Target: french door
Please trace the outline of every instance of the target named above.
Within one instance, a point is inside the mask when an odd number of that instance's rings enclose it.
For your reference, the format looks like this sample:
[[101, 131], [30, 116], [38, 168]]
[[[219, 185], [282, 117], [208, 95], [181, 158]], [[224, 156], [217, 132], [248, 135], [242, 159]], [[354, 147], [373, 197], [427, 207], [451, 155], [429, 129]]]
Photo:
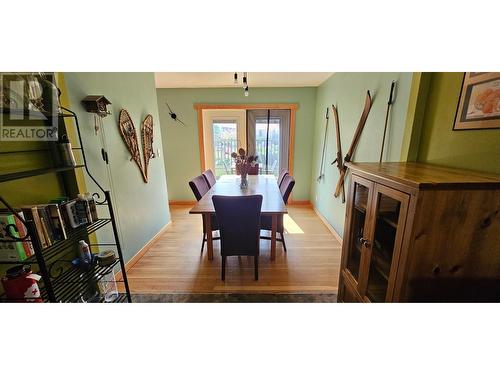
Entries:
[[290, 115], [290, 110], [263, 109], [247, 110], [247, 147], [249, 154], [258, 155], [259, 159], [259, 173], [264, 174], [272, 174], [277, 177], [281, 169], [289, 169]]
[[236, 111], [232, 111], [210, 110], [203, 113], [205, 148], [205, 154], [206, 168], [212, 169], [217, 177], [226, 174], [235, 174], [235, 168], [234, 163], [231, 157], [231, 152], [236, 152], [240, 148], [246, 148], [246, 122], [244, 110]]

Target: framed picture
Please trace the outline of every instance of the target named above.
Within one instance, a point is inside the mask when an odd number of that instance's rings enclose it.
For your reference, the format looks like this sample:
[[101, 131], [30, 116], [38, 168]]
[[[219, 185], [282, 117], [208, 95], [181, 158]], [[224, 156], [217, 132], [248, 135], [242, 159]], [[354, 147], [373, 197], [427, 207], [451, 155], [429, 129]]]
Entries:
[[500, 128], [500, 73], [491, 73], [469, 72], [464, 75], [463, 83], [455, 119], [453, 130], [490, 129]]

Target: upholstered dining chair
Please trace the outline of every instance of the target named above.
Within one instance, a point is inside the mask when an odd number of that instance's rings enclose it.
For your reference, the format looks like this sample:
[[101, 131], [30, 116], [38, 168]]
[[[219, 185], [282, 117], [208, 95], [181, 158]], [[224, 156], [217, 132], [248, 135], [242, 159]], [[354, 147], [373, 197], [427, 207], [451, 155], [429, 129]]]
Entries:
[[211, 169], [205, 170], [202, 174], [204, 177], [209, 187], [210, 188], [215, 185], [216, 181], [215, 175], [213, 173]]
[[[204, 176], [202, 175], [196, 177], [189, 182], [189, 185], [194, 194], [197, 201], [199, 201], [210, 189]], [[203, 233], [203, 237], [202, 242], [201, 251], [203, 254], [204, 245], [207, 240], [206, 228], [205, 223], [205, 217], [206, 216], [202, 215]], [[217, 223], [216, 215], [212, 213], [211, 218], [211, 226], [212, 230], [219, 230]], [[221, 237], [213, 237], [213, 240], [217, 240]]]
[[281, 185], [285, 176], [289, 174], [288, 170], [286, 169], [281, 169], [277, 179], [278, 186], [282, 186]]
[[238, 256], [245, 255], [254, 257], [254, 274], [255, 280], [258, 280], [258, 265], [260, 246], [260, 226], [262, 199], [262, 195], [234, 196], [226, 196], [214, 195], [212, 199], [217, 217], [219, 227], [221, 242], [221, 252], [222, 260], [221, 279], [225, 281], [226, 256]]
[[[290, 195], [292, 191], [295, 184], [294, 178], [288, 174], [286, 174], [283, 179], [280, 189], [284, 203], [287, 204]], [[285, 252], [287, 251], [284, 236], [284, 230], [283, 215], [279, 215], [277, 222], [277, 232], [281, 235], [275, 239], [283, 244], [283, 248]], [[272, 217], [264, 214], [261, 218], [261, 229], [271, 231], [272, 229]], [[269, 240], [272, 238], [268, 236], [262, 236], [259, 238]]]

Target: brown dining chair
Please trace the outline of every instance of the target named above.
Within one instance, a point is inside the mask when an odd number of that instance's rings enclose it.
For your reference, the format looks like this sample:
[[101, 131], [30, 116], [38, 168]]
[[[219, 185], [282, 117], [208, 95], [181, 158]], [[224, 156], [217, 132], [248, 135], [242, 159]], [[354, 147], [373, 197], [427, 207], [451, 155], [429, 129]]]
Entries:
[[213, 173], [211, 169], [205, 170], [202, 174], [204, 177], [209, 187], [210, 188], [215, 185], [216, 181], [215, 175]]
[[289, 174], [288, 170], [286, 169], [281, 169], [277, 179], [278, 186], [282, 186], [281, 185], [285, 176]]
[[[287, 204], [290, 195], [292, 191], [295, 184], [294, 178], [288, 174], [286, 174], [283, 179], [280, 189], [284, 203]], [[283, 244], [283, 248], [285, 252], [287, 251], [284, 236], [284, 229], [283, 216], [282, 214], [278, 216], [277, 225], [277, 232], [281, 235], [275, 239]], [[272, 217], [268, 215], [262, 215], [261, 220], [261, 229], [271, 231], [272, 229]], [[271, 240], [271, 237], [267, 236], [260, 236], [261, 239]]]
[[234, 196], [226, 196], [214, 195], [212, 198], [219, 225], [220, 236], [221, 240], [221, 254], [222, 258], [221, 279], [225, 281], [226, 256], [254, 256], [254, 274], [255, 280], [258, 280], [258, 265], [260, 246], [260, 226], [262, 199], [262, 195]]
[[[209, 188], [204, 176], [201, 175], [196, 177], [189, 182], [189, 185], [194, 194], [197, 201], [201, 200], [202, 197], [208, 192], [210, 188]], [[203, 237], [202, 242], [201, 251], [203, 254], [204, 245], [207, 240], [205, 217], [206, 216], [202, 215], [203, 233]], [[211, 218], [211, 228], [213, 231], [219, 229], [217, 223], [216, 215], [212, 213]], [[217, 240], [221, 237], [213, 237], [213, 240]]]

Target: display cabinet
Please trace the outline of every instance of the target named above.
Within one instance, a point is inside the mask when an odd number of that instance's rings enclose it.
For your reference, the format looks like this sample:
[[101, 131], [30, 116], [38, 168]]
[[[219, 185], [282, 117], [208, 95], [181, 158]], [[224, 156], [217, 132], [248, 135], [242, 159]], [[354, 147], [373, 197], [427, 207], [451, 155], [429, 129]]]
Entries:
[[430, 301], [499, 301], [500, 295], [500, 176], [416, 163], [348, 163], [351, 174], [348, 196], [339, 286], [339, 301], [350, 302]]

